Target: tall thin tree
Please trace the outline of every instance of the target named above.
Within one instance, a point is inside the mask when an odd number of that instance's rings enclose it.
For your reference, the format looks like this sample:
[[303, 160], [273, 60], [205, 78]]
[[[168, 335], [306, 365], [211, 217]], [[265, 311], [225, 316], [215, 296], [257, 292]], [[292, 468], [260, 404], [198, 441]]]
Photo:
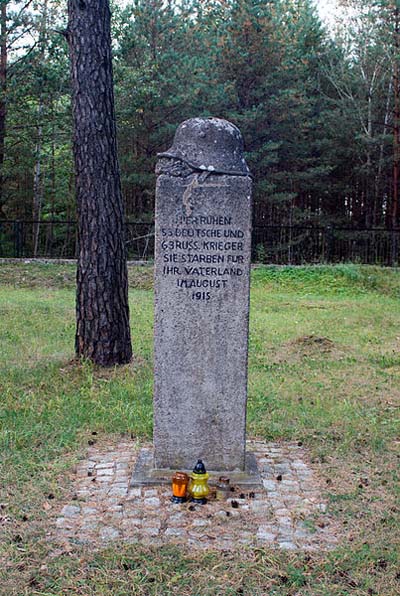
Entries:
[[7, 37], [7, 7], [6, 2], [2, 2], [0, 8], [0, 210], [2, 209], [3, 203], [3, 182], [4, 178], [3, 173], [3, 168], [5, 153], [5, 141], [6, 119], [6, 114], [7, 108], [6, 103], [7, 81], [7, 52], [8, 48]]
[[129, 322], [127, 271], [124, 238], [124, 213], [117, 154], [111, 51], [109, 0], [69, 0], [67, 37], [70, 49], [73, 104], [74, 134], [74, 150], [79, 238], [79, 251], [77, 281], [77, 310], [76, 351], [78, 356], [85, 357], [102, 366], [127, 363], [132, 355]]

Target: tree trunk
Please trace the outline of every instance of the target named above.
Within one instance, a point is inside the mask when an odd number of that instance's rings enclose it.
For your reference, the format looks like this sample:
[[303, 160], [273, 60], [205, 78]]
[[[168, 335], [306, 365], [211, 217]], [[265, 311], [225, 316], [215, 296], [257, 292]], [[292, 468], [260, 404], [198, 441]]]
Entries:
[[383, 211], [383, 203], [381, 193], [381, 185], [384, 162], [385, 139], [387, 134], [391, 112], [391, 104], [393, 81], [393, 76], [389, 78], [388, 92], [387, 95], [383, 129], [382, 134], [382, 139], [379, 150], [378, 169], [375, 178], [375, 188], [374, 197], [373, 214], [372, 225], [374, 228], [377, 224], [378, 216], [378, 208], [379, 210], [379, 223], [382, 223]]
[[398, 199], [399, 191], [400, 157], [400, 92], [399, 69], [400, 34], [400, 15], [399, 8], [396, 7], [395, 12], [395, 36], [394, 77], [394, 145], [393, 188], [393, 193], [391, 211], [391, 218], [390, 222], [392, 229], [397, 227], [397, 218], [399, 198]]
[[393, 167], [393, 193], [390, 217], [391, 237], [391, 262], [392, 266], [398, 265], [398, 240], [396, 232], [397, 224], [399, 196], [400, 158], [400, 102], [399, 67], [400, 31], [399, 9], [396, 5], [394, 16], [395, 16], [395, 36], [394, 45], [395, 49], [394, 64], [394, 134]]
[[5, 142], [6, 126], [7, 106], [6, 102], [7, 84], [7, 2], [1, 2], [0, 15], [0, 211], [1, 213], [4, 203], [4, 175], [3, 170], [5, 154]]
[[102, 366], [127, 363], [132, 355], [129, 320], [127, 272], [124, 236], [124, 214], [117, 153], [111, 56], [110, 13], [108, 0], [68, 0], [69, 21], [67, 35], [70, 47], [74, 127], [74, 148], [79, 245], [77, 280], [77, 312], [76, 351], [78, 356], [85, 357]]
[[39, 240], [40, 230], [40, 222], [43, 199], [42, 165], [42, 152], [43, 130], [42, 126], [43, 102], [41, 95], [39, 98], [38, 115], [38, 119], [37, 140], [35, 150], [35, 162], [33, 186], [33, 226], [32, 230], [33, 242], [33, 255], [35, 259], [38, 255]]

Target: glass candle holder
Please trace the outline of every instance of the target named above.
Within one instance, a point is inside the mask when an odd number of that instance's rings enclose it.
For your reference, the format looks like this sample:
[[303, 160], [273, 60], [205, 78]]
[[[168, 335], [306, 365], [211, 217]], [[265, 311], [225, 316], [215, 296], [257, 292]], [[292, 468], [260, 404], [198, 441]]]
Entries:
[[230, 480], [228, 477], [220, 476], [216, 486], [216, 499], [219, 500], [226, 500], [228, 497], [230, 493]]
[[171, 499], [172, 503], [184, 503], [187, 499], [187, 490], [189, 481], [189, 477], [186, 473], [182, 472], [176, 472], [172, 479], [172, 491], [173, 495]]
[[205, 504], [207, 501], [207, 497], [210, 491], [207, 481], [209, 476], [202, 461], [199, 459], [193, 471], [190, 475], [190, 481], [188, 489], [190, 496], [192, 501], [199, 504]]

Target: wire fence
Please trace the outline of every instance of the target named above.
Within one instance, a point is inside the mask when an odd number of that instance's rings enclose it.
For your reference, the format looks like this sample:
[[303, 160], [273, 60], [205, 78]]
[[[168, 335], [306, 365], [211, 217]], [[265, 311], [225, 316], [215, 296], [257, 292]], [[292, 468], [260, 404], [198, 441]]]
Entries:
[[[390, 230], [381, 228], [359, 229], [329, 226], [325, 227], [304, 226], [254, 225], [252, 237], [252, 261], [261, 263], [298, 265], [305, 264], [352, 262], [388, 266], [398, 266], [400, 259], [400, 229]], [[75, 221], [0, 220], [0, 258], [32, 258], [73, 259], [77, 257], [78, 250], [77, 227]], [[136, 222], [126, 222], [125, 233], [128, 260], [152, 261], [154, 257], [154, 222]]]

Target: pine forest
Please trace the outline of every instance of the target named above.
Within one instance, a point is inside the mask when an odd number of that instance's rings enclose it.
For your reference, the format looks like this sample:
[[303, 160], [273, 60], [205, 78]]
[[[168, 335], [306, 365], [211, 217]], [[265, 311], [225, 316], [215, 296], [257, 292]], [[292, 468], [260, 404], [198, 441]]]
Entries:
[[[254, 227], [264, 226], [364, 230], [383, 230], [389, 235], [399, 227], [400, 109], [399, 85], [400, 5], [396, 0], [343, 0], [338, 2], [338, 19], [329, 27], [321, 21], [315, 3], [309, 0], [115, 0], [111, 3], [114, 82], [119, 160], [127, 221], [147, 224], [143, 231], [150, 231], [154, 215], [155, 169], [157, 153], [170, 147], [175, 129], [183, 120], [197, 116], [217, 116], [237, 124], [243, 134], [247, 160], [254, 179]], [[62, 0], [2, 0], [0, 18], [0, 242], [7, 257], [7, 222], [25, 221], [32, 257], [43, 251], [42, 225], [51, 221], [51, 242], [65, 244], [76, 219], [75, 205], [69, 53], [66, 37], [66, 3]], [[258, 258], [265, 261], [264, 246], [258, 243]], [[63, 226], [56, 222], [71, 222], [70, 232]], [[140, 225], [132, 233], [133, 238], [141, 235]]]

